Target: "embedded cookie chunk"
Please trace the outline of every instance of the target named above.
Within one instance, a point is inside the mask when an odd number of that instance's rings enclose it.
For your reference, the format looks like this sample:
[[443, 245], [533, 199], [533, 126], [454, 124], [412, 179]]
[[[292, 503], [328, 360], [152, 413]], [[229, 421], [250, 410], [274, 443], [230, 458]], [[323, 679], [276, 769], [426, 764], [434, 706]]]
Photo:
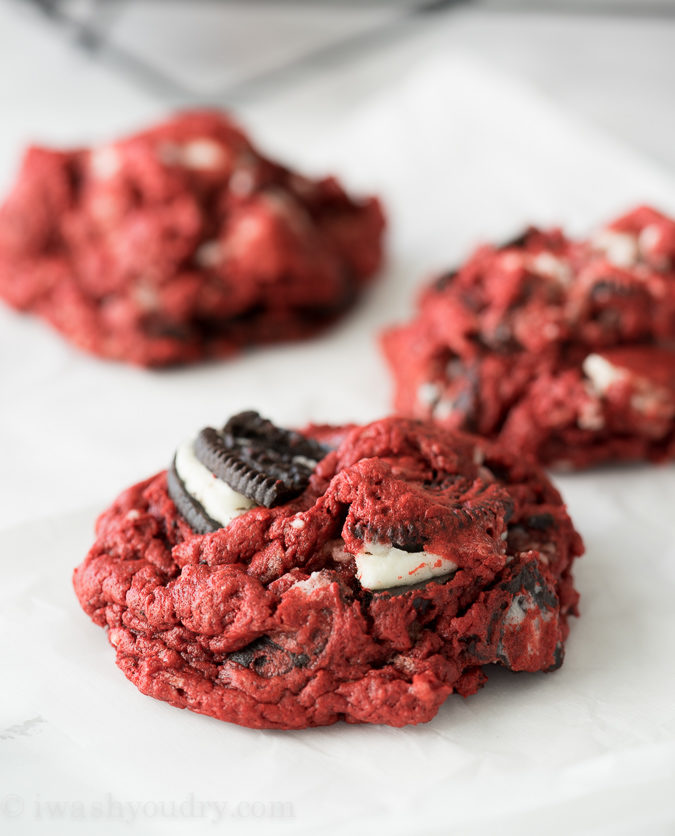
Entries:
[[[98, 520], [96, 542], [73, 578], [81, 606], [97, 624], [106, 627], [121, 671], [144, 693], [217, 718], [256, 728], [299, 728], [343, 721], [400, 725], [429, 721], [450, 693], [471, 695], [486, 681], [485, 666], [499, 664], [516, 671], [552, 671], [561, 665], [569, 615], [577, 612], [571, 568], [583, 548], [557, 491], [535, 463], [483, 440], [411, 419], [389, 418], [361, 427], [313, 427], [299, 434], [278, 428], [250, 411], [233, 417], [217, 434], [216, 456], [200, 461], [194, 441], [179, 448], [171, 469], [126, 490]], [[292, 495], [280, 494], [265, 506], [266, 493], [238, 493], [259, 479], [293, 483]], [[242, 471], [221, 467], [221, 442], [230, 454], [240, 448]], [[295, 481], [301, 456], [302, 483]]]
[[180, 512], [197, 532], [204, 533], [227, 525], [232, 519], [255, 505], [271, 507], [301, 494], [308, 486], [310, 474], [318, 462], [328, 451], [324, 446], [295, 432], [279, 428], [253, 411], [246, 411], [232, 417], [220, 431], [208, 427], [202, 430], [193, 442], [185, 442], [177, 450], [167, 475], [168, 491]]
[[15, 308], [40, 314], [78, 346], [96, 354], [145, 366], [161, 366], [232, 354], [246, 345], [307, 337], [344, 314], [380, 264], [383, 216], [377, 199], [352, 200], [335, 179], [309, 180], [262, 156], [228, 116], [214, 111], [188, 112], [140, 134], [100, 148], [63, 151], [32, 147], [26, 154], [16, 183], [0, 213], [0, 296]]
[[383, 348], [395, 378], [395, 404], [399, 412], [501, 439], [510, 448], [533, 454], [544, 464], [581, 467], [609, 460], [664, 459], [675, 458], [675, 220], [644, 206], [627, 214], [584, 241], [571, 240], [558, 230], [542, 231], [532, 228], [504, 246], [479, 248], [459, 270], [444, 274], [422, 292], [416, 318], [408, 325], [392, 328], [383, 335]]

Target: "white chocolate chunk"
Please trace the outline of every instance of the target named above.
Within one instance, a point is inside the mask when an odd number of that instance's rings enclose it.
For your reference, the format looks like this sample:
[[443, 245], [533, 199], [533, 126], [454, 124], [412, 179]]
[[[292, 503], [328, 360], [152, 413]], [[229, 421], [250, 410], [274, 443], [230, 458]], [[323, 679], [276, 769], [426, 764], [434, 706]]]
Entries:
[[177, 448], [175, 458], [175, 468], [188, 493], [200, 504], [212, 519], [225, 526], [238, 516], [244, 513], [256, 505], [253, 501], [237, 492], [210, 472], [197, 458], [194, 452], [194, 444], [193, 439], [185, 442]]
[[526, 257], [522, 252], [508, 250], [498, 255], [499, 266], [510, 272], [517, 272], [523, 268]]
[[639, 261], [639, 252], [638, 241], [635, 236], [610, 230], [602, 230], [592, 238], [592, 245], [604, 253], [608, 261], [618, 267], [632, 267]]
[[182, 145], [164, 141], [158, 148], [158, 155], [160, 160], [167, 165], [178, 165], [188, 168], [202, 170], [208, 170], [222, 167], [226, 161], [226, 153], [222, 146], [210, 139], [204, 138], [192, 140]]
[[355, 555], [357, 570], [357, 578], [363, 587], [369, 589], [379, 589], [410, 585], [425, 581], [431, 578], [448, 574], [458, 569], [456, 563], [439, 555], [424, 551], [414, 552], [407, 552], [389, 545], [375, 542], [364, 543], [364, 550]]
[[104, 146], [97, 149], [92, 152], [89, 159], [91, 170], [96, 177], [102, 179], [108, 179], [112, 177], [119, 171], [121, 163], [119, 152], [113, 146]]
[[627, 375], [626, 371], [612, 364], [599, 354], [589, 354], [582, 363], [583, 372], [591, 382], [595, 391], [600, 394], [604, 394], [612, 384], [621, 380]]
[[223, 250], [221, 244], [216, 240], [210, 240], [201, 244], [197, 249], [195, 253], [195, 260], [199, 266], [206, 268], [215, 267], [223, 260]]
[[188, 168], [199, 169], [214, 169], [222, 166], [225, 161], [225, 154], [222, 147], [214, 141], [205, 138], [203, 139], [195, 139], [185, 144], [182, 149], [182, 164]]
[[583, 404], [580, 409], [577, 419], [577, 424], [580, 429], [591, 431], [598, 431], [604, 428], [605, 422], [600, 403], [596, 398]]
[[456, 409], [456, 401], [448, 398], [446, 398], [439, 401], [435, 406], [433, 410], [433, 417], [439, 420], [445, 420], [453, 415]]
[[657, 225], [650, 225], [642, 229], [638, 239], [638, 243], [641, 254], [648, 255], [654, 247], [658, 244], [661, 237], [661, 231]]
[[656, 384], [647, 377], [633, 374], [628, 370], [612, 364], [598, 354], [590, 354], [583, 363], [583, 369], [595, 391], [600, 395], [604, 395], [613, 383], [629, 378], [633, 392], [630, 403], [631, 407], [636, 411], [645, 414], [665, 409], [672, 410], [673, 406], [672, 396], [668, 390]]
[[417, 398], [419, 403], [425, 406], [431, 406], [440, 398], [441, 390], [437, 383], [429, 382], [424, 382], [418, 387]]
[[326, 572], [319, 570], [311, 573], [307, 579], [294, 583], [292, 587], [294, 589], [300, 589], [307, 593], [310, 593], [317, 589], [323, 588], [333, 583], [333, 579]]
[[530, 264], [531, 269], [539, 274], [553, 278], [559, 284], [564, 286], [569, 285], [573, 277], [571, 268], [565, 261], [549, 252], [544, 251], [532, 257]]

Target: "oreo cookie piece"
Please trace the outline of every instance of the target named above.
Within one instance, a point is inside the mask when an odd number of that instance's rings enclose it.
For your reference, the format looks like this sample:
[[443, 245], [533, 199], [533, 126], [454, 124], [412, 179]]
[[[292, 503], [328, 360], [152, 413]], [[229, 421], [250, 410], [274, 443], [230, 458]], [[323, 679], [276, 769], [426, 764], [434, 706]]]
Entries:
[[254, 411], [246, 411], [233, 416], [220, 432], [210, 427], [202, 430], [195, 441], [195, 454], [200, 462], [234, 490], [258, 504], [269, 508], [295, 498], [305, 490], [314, 467], [328, 452], [322, 445], [295, 432], [280, 428]]
[[252, 410], [234, 415], [220, 431], [209, 427], [202, 430], [195, 440], [187, 441], [178, 447], [167, 474], [168, 493], [182, 516], [197, 533], [203, 534], [225, 527], [236, 517], [255, 506], [273, 507], [296, 497], [305, 490], [314, 467], [328, 452], [324, 446], [298, 433], [277, 427]]
[[267, 637], [263, 636], [240, 650], [228, 655], [229, 660], [256, 673], [260, 677], [267, 678], [285, 674], [294, 668], [306, 668], [310, 661], [310, 657], [305, 653], [297, 654], [286, 650]]
[[167, 486], [169, 495], [181, 515], [198, 534], [202, 534], [216, 530], [222, 526], [208, 514], [200, 503], [189, 494], [176, 469], [175, 456], [167, 472]]

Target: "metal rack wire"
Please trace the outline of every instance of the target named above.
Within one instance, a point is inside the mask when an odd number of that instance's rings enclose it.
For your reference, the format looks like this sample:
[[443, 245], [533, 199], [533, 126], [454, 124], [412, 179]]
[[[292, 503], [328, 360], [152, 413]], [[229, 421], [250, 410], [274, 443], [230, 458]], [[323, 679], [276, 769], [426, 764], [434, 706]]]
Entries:
[[[156, 93], [165, 97], [187, 101], [214, 100], [225, 103], [243, 98], [270, 84], [284, 81], [322, 64], [346, 61], [367, 49], [376, 47], [405, 33], [407, 24], [426, 17], [448, 13], [461, 6], [469, 5], [490, 12], [549, 12], [580, 15], [617, 13], [627, 15], [675, 17], [675, 0], [360, 0], [322, 0], [321, 9], [394, 9], [378, 25], [365, 27], [314, 46], [310, 46], [272, 66], [265, 66], [205, 93], [187, 79], [159, 64], [141, 47], [128, 45], [114, 37], [115, 26], [133, 11], [134, 0], [23, 0], [69, 37], [76, 47], [87, 51], [95, 58], [106, 61], [138, 83], [153, 88]], [[215, 7], [221, 6], [224, 15], [237, 4], [224, 0], [201, 0]], [[160, 17], [165, 4], [180, 5], [180, 0], [157, 0], [155, 13]], [[247, 7], [261, 6], [283, 8], [284, 2], [256, 4], [255, 0], [249, 0]], [[304, 6], [317, 10], [317, 1], [305, 1]], [[303, 0], [294, 0], [293, 7], [303, 6]]]

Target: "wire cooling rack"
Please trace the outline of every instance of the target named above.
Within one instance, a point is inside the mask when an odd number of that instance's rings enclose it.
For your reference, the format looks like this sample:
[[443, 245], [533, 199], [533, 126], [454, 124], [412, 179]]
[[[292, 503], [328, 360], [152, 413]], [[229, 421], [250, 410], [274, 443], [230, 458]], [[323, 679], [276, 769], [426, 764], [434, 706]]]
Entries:
[[405, 34], [408, 24], [468, 6], [489, 12], [543, 12], [584, 15], [611, 14], [675, 17], [675, 0], [288, 0], [99, 0], [17, 0], [25, 6], [32, 6], [75, 46], [116, 67], [138, 83], [153, 87], [158, 94], [191, 101], [212, 100], [226, 102], [250, 95], [270, 84], [290, 80], [322, 65], [340, 63]]
[[327, 0], [321, 2], [268, 0], [241, 2], [224, 0], [31, 0], [26, 0], [76, 46], [117, 67], [140, 83], [154, 87], [157, 92], [194, 100], [205, 98], [224, 100], [241, 97], [274, 79], [275, 83], [320, 63], [346, 61], [353, 54], [404, 33], [407, 22], [469, 4], [473, 0], [370, 0], [366, 2]]

